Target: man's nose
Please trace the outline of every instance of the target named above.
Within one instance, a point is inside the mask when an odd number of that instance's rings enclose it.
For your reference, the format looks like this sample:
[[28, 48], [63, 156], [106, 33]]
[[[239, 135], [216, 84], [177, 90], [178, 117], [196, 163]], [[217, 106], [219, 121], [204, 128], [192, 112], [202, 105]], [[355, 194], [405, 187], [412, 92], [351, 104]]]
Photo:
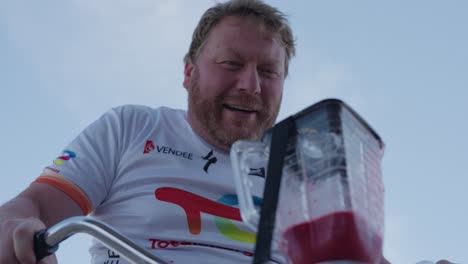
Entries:
[[261, 80], [258, 72], [256, 67], [252, 65], [243, 68], [239, 73], [237, 85], [237, 88], [241, 91], [255, 94], [259, 94], [261, 90]]

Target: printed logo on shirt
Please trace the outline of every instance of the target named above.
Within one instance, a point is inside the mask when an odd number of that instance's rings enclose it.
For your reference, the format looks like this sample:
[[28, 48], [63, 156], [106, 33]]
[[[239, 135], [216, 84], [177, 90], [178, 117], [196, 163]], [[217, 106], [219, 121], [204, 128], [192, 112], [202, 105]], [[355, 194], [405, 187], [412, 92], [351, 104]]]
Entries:
[[204, 166], [203, 170], [207, 173], [208, 173], [208, 170], [211, 165], [216, 163], [217, 162], [217, 158], [213, 156], [213, 150], [212, 150], [205, 156], [201, 158], [208, 161], [206, 163]]
[[148, 154], [156, 149], [157, 153], [171, 155], [183, 158], [190, 160], [193, 160], [193, 154], [189, 152], [185, 151], [178, 150], [168, 146], [162, 145], [155, 145], [153, 141], [151, 140], [147, 140], [144, 149], [143, 154]]
[[257, 176], [263, 178], [265, 178], [265, 168], [263, 167], [259, 168], [249, 168], [249, 172], [248, 175], [253, 176]]
[[143, 153], [146, 154], [147, 154], [154, 150], [155, 148], [155, 146], [152, 140], [147, 140], [145, 145]]
[[[255, 243], [255, 234], [253, 233], [242, 230], [235, 226], [231, 220], [242, 222], [240, 210], [234, 206], [238, 205], [238, 200], [236, 194], [227, 194], [222, 196], [218, 201], [214, 201], [190, 192], [176, 188], [168, 187], [164, 187], [155, 190], [155, 196], [157, 200], [163, 201], [175, 204], [181, 207], [185, 211], [186, 215], [189, 232], [194, 235], [197, 235], [201, 233], [202, 224], [201, 213], [212, 215], [215, 217], [215, 224], [222, 235], [230, 239], [251, 244]], [[261, 204], [261, 198], [254, 197], [254, 203], [257, 205]]]
[[[220, 249], [228, 250], [230, 251], [242, 253], [243, 255], [252, 257], [254, 255], [253, 252], [249, 252], [236, 249], [232, 248], [225, 247], [217, 245], [201, 243], [197, 242], [187, 241], [167, 240], [155, 238], [150, 238], [148, 239], [151, 244], [150, 248], [153, 249], [159, 249], [174, 248], [182, 246], [201, 246]], [[172, 261], [169, 263], [173, 263]]]
[[67, 161], [76, 157], [76, 153], [72, 151], [68, 150], [64, 150], [61, 156], [60, 156], [53, 161], [54, 164], [58, 166], [62, 165]]
[[189, 152], [177, 150], [167, 146], [158, 146], [157, 144], [156, 149], [158, 153], [159, 153], [171, 155], [175, 156], [180, 157], [191, 160], [193, 159], [193, 154]]
[[111, 250], [108, 250], [108, 259], [103, 263], [106, 264], [119, 264], [120, 259], [120, 255], [115, 252]]
[[[233, 240], [251, 244], [254, 244], [256, 240], [256, 236], [255, 233], [244, 231], [235, 226], [235, 224], [230, 220], [226, 218], [215, 216], [215, 223], [217, 227], [221, 234]], [[238, 199], [237, 195], [233, 194], [227, 194], [218, 199], [218, 202], [230, 206], [238, 206]], [[253, 196], [254, 204], [258, 206], [262, 204], [262, 199], [256, 196]]]

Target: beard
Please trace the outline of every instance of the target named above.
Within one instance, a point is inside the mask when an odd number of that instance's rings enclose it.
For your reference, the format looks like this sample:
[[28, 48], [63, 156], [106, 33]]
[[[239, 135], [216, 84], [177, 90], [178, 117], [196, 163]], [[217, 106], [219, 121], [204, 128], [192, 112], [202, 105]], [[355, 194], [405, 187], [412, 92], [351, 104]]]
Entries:
[[[191, 125], [196, 132], [209, 143], [214, 145], [222, 149], [229, 150], [233, 143], [242, 139], [256, 140], [260, 138], [265, 130], [273, 126], [279, 112], [281, 98], [276, 102], [263, 102], [259, 96], [248, 94], [229, 95], [229, 90], [212, 98], [208, 98], [202, 95], [199, 82], [199, 76], [198, 69], [195, 69], [193, 78], [188, 91], [188, 107], [189, 111], [192, 115]], [[245, 120], [235, 120], [230, 123], [228, 128], [223, 123], [223, 111], [225, 111], [225, 105], [227, 102], [240, 104], [247, 109], [257, 109], [255, 122], [245, 122]]]

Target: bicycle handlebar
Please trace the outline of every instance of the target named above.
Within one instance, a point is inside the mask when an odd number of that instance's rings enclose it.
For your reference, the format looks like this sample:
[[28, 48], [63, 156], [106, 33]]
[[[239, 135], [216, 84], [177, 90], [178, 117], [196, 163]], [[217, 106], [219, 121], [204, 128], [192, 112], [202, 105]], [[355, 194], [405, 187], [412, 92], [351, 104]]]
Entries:
[[90, 217], [73, 217], [60, 222], [46, 230], [46, 229], [37, 232], [34, 237], [34, 250], [37, 260], [38, 261], [47, 256], [56, 252], [60, 243], [72, 235], [78, 233], [85, 233], [92, 236], [107, 246], [118, 252], [130, 261], [135, 263], [154, 264], [166, 264], [166, 261], [155, 256], [144, 250], [123, 235], [118, 231], [104, 223]]

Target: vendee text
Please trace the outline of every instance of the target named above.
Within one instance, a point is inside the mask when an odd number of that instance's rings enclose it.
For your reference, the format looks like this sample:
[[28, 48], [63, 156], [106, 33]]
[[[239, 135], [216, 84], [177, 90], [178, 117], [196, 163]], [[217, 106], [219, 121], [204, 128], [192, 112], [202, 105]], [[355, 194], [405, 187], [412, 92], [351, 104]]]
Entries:
[[185, 158], [191, 160], [193, 159], [193, 154], [189, 152], [181, 151], [170, 148], [172, 147], [162, 146], [156, 146], [157, 150], [157, 152], [161, 153], [166, 154], [172, 155]]

